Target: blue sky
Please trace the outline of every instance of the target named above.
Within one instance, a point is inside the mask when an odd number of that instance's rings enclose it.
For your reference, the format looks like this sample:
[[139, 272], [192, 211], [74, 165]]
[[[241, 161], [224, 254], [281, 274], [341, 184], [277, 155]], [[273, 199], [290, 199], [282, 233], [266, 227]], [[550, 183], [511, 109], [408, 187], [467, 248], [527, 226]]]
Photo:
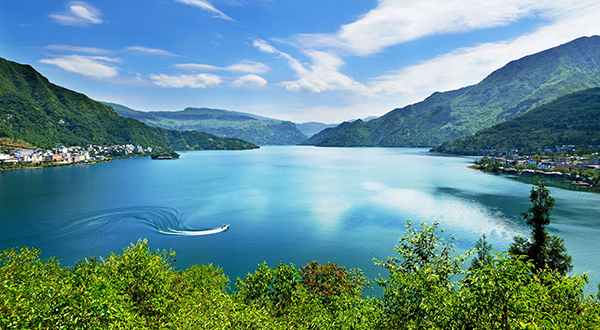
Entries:
[[316, 121], [332, 123], [375, 115], [379, 116], [395, 108], [418, 102], [436, 91], [446, 91], [478, 83], [489, 74], [512, 60], [556, 46], [580, 37], [600, 34], [600, 2], [581, 0], [429, 0], [411, 1], [399, 0], [359, 1], [337, 0], [111, 0], [94, 1], [21, 0], [1, 2], [0, 7], [0, 57], [17, 62], [31, 65], [55, 84], [83, 93], [96, 100], [114, 102], [139, 110], [181, 110], [187, 107], [206, 107], [239, 111], [298, 122]]

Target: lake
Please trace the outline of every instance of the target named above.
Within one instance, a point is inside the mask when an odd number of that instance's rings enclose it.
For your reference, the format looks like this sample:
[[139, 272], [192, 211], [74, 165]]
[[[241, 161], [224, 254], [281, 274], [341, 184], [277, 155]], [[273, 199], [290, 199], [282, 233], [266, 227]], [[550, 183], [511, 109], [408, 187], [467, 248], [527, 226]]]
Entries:
[[[462, 252], [472, 248], [482, 233], [487, 235], [495, 250], [506, 250], [515, 234], [529, 236], [529, 230], [519, 213], [531, 206], [528, 197], [533, 181], [531, 177], [489, 174], [466, 168], [473, 163], [473, 157], [454, 157], [432, 154], [425, 149], [278, 147], [273, 146], [249, 151], [183, 151], [179, 160], [152, 160], [148, 157], [127, 159], [90, 165], [8, 171], [0, 172], [0, 250], [17, 246], [34, 246], [42, 249], [42, 256], [61, 258], [63, 266], [71, 266], [80, 258], [118, 253], [140, 238], [147, 238], [151, 249], [173, 249], [177, 254], [175, 267], [184, 269], [194, 264], [220, 265], [232, 281], [254, 271], [259, 263], [265, 262], [272, 267], [279, 262], [300, 267], [315, 259], [320, 263], [331, 262], [349, 268], [361, 268], [370, 278], [388, 274], [385, 269], [373, 264], [373, 258], [383, 259], [394, 255], [393, 246], [403, 234], [406, 220], [411, 219], [414, 223], [438, 221], [447, 238], [454, 234], [457, 251]], [[588, 290], [595, 293], [600, 260], [597, 256], [600, 239], [600, 193], [550, 187], [552, 197], [556, 199], [550, 232], [564, 238], [574, 263], [574, 273], [590, 272]], [[223, 223], [230, 223], [232, 228], [222, 233], [203, 235], [201, 231], [219, 227]]]

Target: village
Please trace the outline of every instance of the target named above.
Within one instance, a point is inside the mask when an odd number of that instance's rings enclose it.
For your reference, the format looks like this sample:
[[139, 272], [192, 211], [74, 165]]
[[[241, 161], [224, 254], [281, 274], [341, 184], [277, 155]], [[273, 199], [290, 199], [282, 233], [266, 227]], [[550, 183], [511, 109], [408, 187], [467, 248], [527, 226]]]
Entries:
[[[486, 156], [476, 161], [475, 168], [487, 171], [520, 174], [537, 174], [560, 177], [571, 180], [571, 184], [581, 186], [597, 187], [600, 180], [600, 158], [598, 152], [594, 152], [589, 155], [583, 156], [575, 154], [576, 145], [564, 145], [551, 148], [540, 149], [532, 155], [519, 155], [517, 150], [508, 150], [504, 149], [490, 150], [485, 150]], [[600, 146], [590, 146], [587, 148], [597, 148]]]
[[0, 154], [0, 163], [3, 168], [14, 168], [38, 166], [49, 166], [64, 165], [91, 162], [99, 162], [111, 160], [117, 158], [139, 156], [151, 153], [153, 148], [149, 147], [145, 148], [139, 145], [125, 144], [127, 145], [112, 145], [108, 146], [88, 145], [87, 147], [75, 146], [68, 147], [62, 146], [58, 146], [50, 150], [30, 149], [10, 149]]

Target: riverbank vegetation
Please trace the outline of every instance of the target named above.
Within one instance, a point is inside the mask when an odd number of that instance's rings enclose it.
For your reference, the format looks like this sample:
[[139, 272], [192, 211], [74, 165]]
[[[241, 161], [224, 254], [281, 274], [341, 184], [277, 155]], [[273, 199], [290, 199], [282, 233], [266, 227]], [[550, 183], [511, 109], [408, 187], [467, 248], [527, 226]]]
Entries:
[[483, 156], [480, 160], [476, 160], [472, 168], [488, 172], [500, 173], [519, 174], [545, 175], [546, 176], [562, 178], [571, 182], [571, 185], [588, 187], [598, 189], [600, 185], [600, 171], [596, 171], [591, 169], [581, 168], [571, 168], [563, 167], [559, 168], [553, 167], [541, 168], [535, 164], [521, 164], [517, 163], [512, 165], [499, 161], [498, 158]]
[[532, 207], [522, 214], [532, 229], [532, 238], [515, 238], [515, 246], [523, 248], [515, 253], [494, 252], [483, 236], [473, 249], [459, 256], [455, 255], [453, 239], [444, 234], [437, 223], [415, 226], [409, 221], [404, 235], [394, 248], [396, 255], [375, 263], [384, 267], [387, 273], [376, 281], [383, 289], [382, 297], [362, 297], [362, 289], [373, 284], [357, 269], [348, 270], [335, 264], [313, 262], [301, 268], [280, 263], [272, 267], [265, 264], [258, 265], [256, 271], [236, 280], [233, 287], [221, 268], [211, 265], [193, 266], [183, 271], [173, 267], [174, 251], [152, 251], [143, 239], [125, 249], [122, 254], [81, 260], [72, 267], [63, 267], [58, 260], [40, 258], [40, 250], [28, 248], [10, 249], [0, 252], [0, 328], [5, 329], [37, 328], [45, 329], [281, 329], [600, 329], [600, 303], [595, 295], [585, 295], [586, 275], [563, 275], [568, 268], [555, 267], [555, 254], [546, 254], [547, 246], [562, 246], [562, 241], [553, 242], [545, 233], [553, 203], [542, 183], [538, 182], [531, 192]]

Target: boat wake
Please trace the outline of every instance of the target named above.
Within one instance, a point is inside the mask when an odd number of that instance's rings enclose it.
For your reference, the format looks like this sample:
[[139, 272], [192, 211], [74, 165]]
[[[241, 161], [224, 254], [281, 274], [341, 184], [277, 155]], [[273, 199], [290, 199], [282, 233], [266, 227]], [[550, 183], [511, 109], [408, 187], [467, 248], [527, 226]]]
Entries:
[[121, 208], [83, 212], [63, 215], [56, 217], [43, 219], [36, 221], [30, 229], [30, 235], [42, 234], [45, 236], [50, 233], [56, 242], [63, 242], [71, 240], [76, 236], [78, 240], [84, 237], [92, 236], [102, 231], [106, 230], [117, 222], [121, 223], [125, 222], [130, 223], [134, 222], [148, 225], [161, 234], [177, 236], [195, 236], [210, 235], [220, 233], [228, 229], [228, 225], [210, 229], [194, 229], [183, 225], [183, 219], [177, 210], [172, 208], [151, 206], [149, 207], [141, 207]]
[[228, 229], [228, 227], [223, 226], [211, 229], [192, 229], [182, 225], [183, 219], [176, 210], [171, 208], [151, 207], [145, 207], [143, 208], [121, 209], [116, 212], [121, 216], [138, 219], [145, 222], [162, 234], [180, 236], [196, 236], [216, 234], [224, 231]]

